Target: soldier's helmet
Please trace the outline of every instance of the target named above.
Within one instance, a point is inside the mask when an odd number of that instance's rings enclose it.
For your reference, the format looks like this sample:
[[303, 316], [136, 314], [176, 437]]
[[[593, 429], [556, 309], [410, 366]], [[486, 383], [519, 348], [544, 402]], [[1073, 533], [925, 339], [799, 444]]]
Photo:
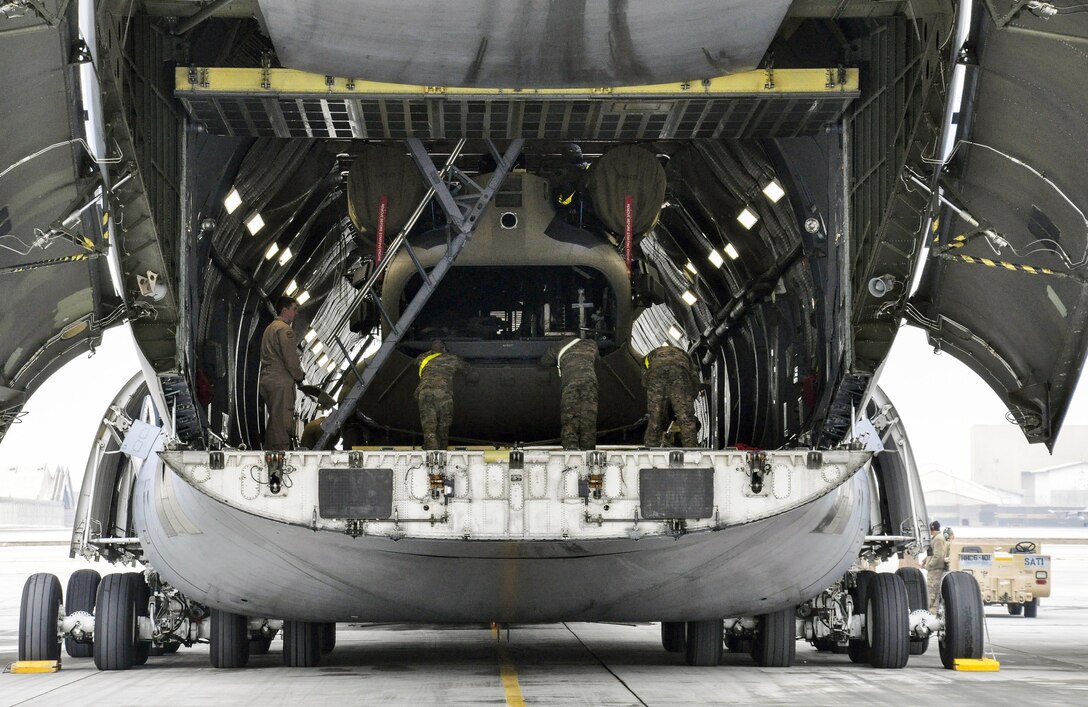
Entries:
[[939, 521], [935, 520], [933, 521], [932, 521], [930, 525], [930, 529], [933, 531], [939, 531], [941, 528]]

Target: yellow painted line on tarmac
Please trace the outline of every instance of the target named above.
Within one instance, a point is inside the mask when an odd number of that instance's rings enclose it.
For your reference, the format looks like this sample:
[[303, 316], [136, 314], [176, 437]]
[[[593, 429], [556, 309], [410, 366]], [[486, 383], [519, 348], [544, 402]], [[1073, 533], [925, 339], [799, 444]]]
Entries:
[[521, 691], [516, 669], [502, 640], [501, 628], [497, 623], [492, 623], [492, 634], [497, 643], [500, 665], [500, 678], [505, 696], [506, 704], [512, 707], [525, 707], [525, 701]]

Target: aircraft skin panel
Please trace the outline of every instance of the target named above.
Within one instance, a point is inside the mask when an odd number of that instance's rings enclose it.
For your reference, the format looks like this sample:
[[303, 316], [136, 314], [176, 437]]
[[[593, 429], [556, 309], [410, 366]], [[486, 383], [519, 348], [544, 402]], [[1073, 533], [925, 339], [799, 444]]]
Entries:
[[978, 84], [970, 97], [972, 116], [949, 163], [945, 194], [974, 224], [949, 206], [944, 207], [921, 285], [913, 300], [923, 317], [932, 344], [964, 362], [987, 382], [1006, 404], [1028, 440], [1053, 446], [1083, 365], [1088, 339], [1088, 299], [1083, 272], [1088, 260], [1088, 186], [1082, 176], [1088, 150], [1081, 133], [1088, 102], [1082, 78], [1088, 67], [1088, 59], [1076, 42], [1046, 32], [1056, 31], [1088, 38], [1086, 15], [1063, 16], [1060, 27], [1023, 12], [1005, 28], [997, 29], [988, 14], [981, 19], [976, 68], [968, 68]]
[[650, 0], [578, 2], [533, 2], [529, 0], [453, 0], [405, 3], [398, 0], [260, 0], [262, 13], [283, 66], [335, 76], [354, 76], [365, 66], [368, 77], [379, 81], [447, 86], [579, 87], [657, 83], [720, 75], [756, 67], [790, 6], [789, 0], [678, 0], [667, 3]]
[[[814, 498], [786, 506], [789, 510], [751, 522], [685, 534], [649, 533], [659, 522], [645, 521], [647, 534], [635, 538], [619, 523], [587, 524], [601, 538], [579, 537], [572, 522], [566, 539], [538, 540], [441, 539], [442, 524], [401, 522], [406, 538], [367, 534], [358, 537], [290, 523], [248, 511], [244, 501], [224, 502], [197, 488], [200, 484], [170, 471], [142, 476], [137, 482], [136, 524], [149, 563], [183, 593], [208, 605], [246, 614], [316, 621], [505, 622], [688, 620], [765, 613], [806, 600], [836, 580], [856, 556], [868, 525], [868, 485], [865, 474], [853, 474]], [[169, 537], [154, 502], [158, 484], [167, 484], [178, 505], [204, 533]], [[273, 503], [254, 482], [241, 490], [242, 498], [257, 495], [256, 503]], [[193, 469], [200, 479], [216, 473], [232, 484], [237, 478], [233, 466], [227, 472]], [[307, 470], [300, 468], [289, 493], [302, 494]], [[768, 494], [787, 494], [788, 486], [769, 482]], [[585, 511], [577, 496], [568, 509], [577, 517]], [[489, 494], [487, 481], [476, 480], [476, 495]], [[796, 473], [791, 490], [800, 494], [803, 483]], [[480, 511], [498, 518], [498, 508]], [[813, 478], [825, 472], [807, 470]]]
[[[53, 28], [32, 14], [0, 21], [0, 115], [5, 129], [0, 145], [0, 290], [3, 294], [0, 327], [0, 440], [21, 404], [55, 369], [96, 343], [100, 333], [88, 325], [62, 340], [57, 337], [63, 329], [97, 311], [92, 272], [98, 255], [56, 232], [53, 227], [66, 217], [79, 194], [78, 166], [87, 156], [82, 145], [72, 140], [71, 95], [76, 70], [67, 64], [72, 31], [66, 19]], [[81, 236], [97, 237], [78, 220], [66, 227]], [[61, 3], [47, 2], [48, 9], [56, 13]]]

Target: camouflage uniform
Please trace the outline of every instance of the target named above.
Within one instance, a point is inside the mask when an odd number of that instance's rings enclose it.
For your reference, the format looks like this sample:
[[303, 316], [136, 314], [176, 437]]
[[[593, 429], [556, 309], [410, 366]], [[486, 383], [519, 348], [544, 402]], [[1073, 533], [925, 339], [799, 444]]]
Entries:
[[940, 592], [942, 579], [947, 569], [947, 543], [940, 531], [933, 534], [930, 555], [926, 562], [927, 574], [927, 581], [929, 596], [929, 612], [935, 615], [940, 602]]
[[687, 353], [672, 345], [664, 345], [651, 351], [644, 361], [646, 368], [643, 380], [647, 393], [648, 422], [643, 444], [649, 447], [660, 446], [670, 404], [680, 430], [683, 447], [697, 447], [697, 423], [694, 415], [695, 379], [694, 367]]
[[448, 446], [449, 429], [452, 423], [454, 406], [453, 391], [453, 380], [455, 375], [468, 367], [461, 357], [432, 349], [416, 358], [415, 365], [419, 375], [419, 383], [415, 391], [424, 438], [424, 449], [445, 450]]
[[598, 389], [596, 373], [596, 365], [600, 358], [598, 346], [593, 340], [569, 338], [554, 345], [542, 356], [541, 365], [558, 367], [561, 385], [561, 442], [564, 449], [594, 449], [596, 442], [596, 433], [598, 398]]
[[290, 439], [294, 424], [295, 386], [304, 380], [304, 373], [301, 367], [296, 337], [290, 323], [278, 317], [263, 331], [261, 343], [261, 369], [259, 377], [259, 389], [268, 411], [268, 419], [265, 432], [265, 450], [287, 450], [290, 446]]

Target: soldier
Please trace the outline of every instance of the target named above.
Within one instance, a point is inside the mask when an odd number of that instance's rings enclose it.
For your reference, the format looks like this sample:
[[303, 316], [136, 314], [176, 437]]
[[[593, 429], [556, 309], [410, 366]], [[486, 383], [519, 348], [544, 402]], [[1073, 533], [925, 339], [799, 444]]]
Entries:
[[295, 399], [295, 386], [304, 383], [304, 373], [301, 367], [296, 337], [292, 327], [298, 308], [298, 302], [289, 297], [279, 297], [276, 302], [278, 315], [263, 332], [261, 343], [261, 369], [259, 377], [259, 389], [268, 411], [268, 419], [265, 432], [265, 450], [286, 450], [290, 447]]
[[587, 450], [595, 448], [598, 399], [598, 389], [596, 373], [596, 365], [600, 358], [598, 346], [594, 340], [572, 337], [556, 343], [545, 353], [540, 362], [543, 366], [556, 366], [560, 376], [561, 390], [561, 442], [564, 449], [577, 449]]
[[929, 605], [929, 613], [936, 615], [940, 600], [941, 581], [947, 568], [947, 543], [941, 532], [940, 522], [935, 520], [930, 524], [931, 538], [930, 555], [926, 562], [928, 579]]
[[695, 387], [697, 382], [693, 365], [687, 353], [681, 349], [666, 343], [650, 352], [644, 359], [645, 369], [643, 380], [647, 393], [647, 404], [648, 420], [644, 443], [648, 447], [661, 446], [663, 429], [665, 427], [669, 405], [680, 429], [683, 447], [697, 447], [697, 426], [694, 410]]
[[433, 340], [430, 345], [430, 349], [415, 360], [418, 370], [419, 382], [415, 391], [424, 438], [423, 449], [434, 450], [445, 450], [448, 446], [449, 429], [452, 422], [454, 405], [453, 392], [453, 380], [456, 374], [469, 368], [462, 358], [448, 352], [444, 343], [440, 340]]

